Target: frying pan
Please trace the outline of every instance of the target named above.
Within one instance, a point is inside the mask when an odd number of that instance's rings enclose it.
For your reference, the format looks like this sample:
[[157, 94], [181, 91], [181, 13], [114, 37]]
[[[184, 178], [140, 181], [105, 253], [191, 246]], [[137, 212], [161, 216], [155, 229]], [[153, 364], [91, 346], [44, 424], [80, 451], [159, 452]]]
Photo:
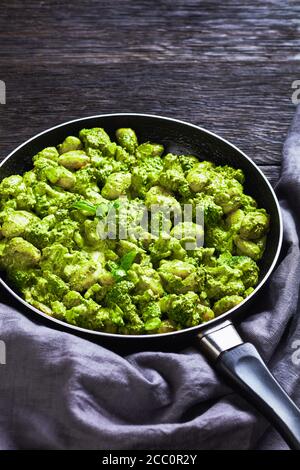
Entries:
[[251, 303], [258, 295], [274, 269], [280, 252], [282, 241], [282, 222], [279, 205], [275, 194], [267, 179], [253, 161], [236, 147], [217, 135], [197, 126], [174, 119], [152, 115], [123, 113], [88, 117], [67, 122], [38, 134], [14, 150], [0, 165], [0, 180], [12, 174], [21, 174], [32, 167], [31, 157], [45, 147], [57, 145], [69, 135], [77, 135], [81, 128], [103, 127], [113, 139], [117, 127], [130, 127], [136, 130], [140, 142], [151, 141], [163, 144], [167, 152], [197, 155], [200, 160], [207, 159], [222, 165], [226, 164], [243, 170], [246, 176], [245, 192], [255, 198], [260, 206], [265, 207], [271, 217], [271, 225], [265, 252], [260, 264], [260, 274], [259, 283], [251, 295], [237, 306], [209, 322], [183, 330], [161, 334], [136, 336], [132, 335], [121, 335], [83, 329], [50, 317], [24, 301], [3, 275], [0, 282], [14, 297], [38, 315], [59, 326], [77, 333], [83, 333], [91, 338], [96, 336], [112, 345], [136, 344], [146, 349], [154, 346], [167, 344], [174, 345], [183, 339], [194, 344], [209, 358], [212, 363], [241, 393], [250, 402], [272, 423], [292, 449], [300, 449], [300, 411], [269, 371], [253, 344], [243, 342], [233, 324], [251, 312], [250, 307]]

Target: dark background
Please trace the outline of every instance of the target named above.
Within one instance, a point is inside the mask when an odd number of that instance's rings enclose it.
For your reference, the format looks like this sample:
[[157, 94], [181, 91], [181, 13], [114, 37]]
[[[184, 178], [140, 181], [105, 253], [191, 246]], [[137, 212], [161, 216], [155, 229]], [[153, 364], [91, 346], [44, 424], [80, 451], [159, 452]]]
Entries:
[[73, 118], [111, 112], [136, 112], [162, 114], [195, 123], [214, 131], [236, 144], [259, 164], [274, 184], [279, 176], [282, 145], [294, 112], [294, 106], [291, 101], [293, 81], [300, 78], [299, 66], [300, 56], [300, 4], [296, 1], [243, 1], [147, 0], [75, 0], [71, 2], [22, 0], [0, 0], [0, 79], [7, 83], [7, 105], [0, 105], [0, 159], [26, 139], [47, 128]]

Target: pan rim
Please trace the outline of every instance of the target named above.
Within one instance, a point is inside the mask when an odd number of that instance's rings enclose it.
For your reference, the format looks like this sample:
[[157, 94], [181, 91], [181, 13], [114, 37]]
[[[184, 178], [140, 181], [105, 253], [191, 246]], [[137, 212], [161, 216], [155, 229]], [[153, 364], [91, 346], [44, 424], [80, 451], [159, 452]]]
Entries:
[[204, 329], [212, 327], [229, 319], [251, 300], [265, 284], [273, 271], [278, 260], [282, 245], [283, 235], [283, 224], [280, 206], [275, 192], [267, 178], [255, 162], [236, 146], [221, 136], [200, 126], [178, 119], [154, 114], [134, 113], [111, 113], [88, 116], [70, 120], [47, 129], [33, 136], [10, 152], [4, 160], [0, 164], [0, 168], [17, 152], [31, 142], [43, 135], [55, 130], [66, 126], [70, 124], [82, 121], [108, 117], [120, 117], [122, 116], [154, 118], [159, 120], [170, 121], [199, 130], [223, 142], [241, 154], [258, 172], [268, 187], [276, 206], [279, 224], [279, 237], [276, 252], [272, 262], [269, 268], [259, 284], [255, 287], [254, 291], [239, 304], [221, 315], [205, 323], [191, 327], [175, 331], [163, 333], [144, 335], [125, 335], [100, 331], [91, 330], [67, 323], [53, 317], [39, 310], [27, 302], [11, 288], [6, 283], [0, 275], [0, 283], [12, 296], [28, 308], [34, 312], [48, 320], [81, 333], [120, 340], [149, 340], [175, 337], [180, 334], [195, 333]]

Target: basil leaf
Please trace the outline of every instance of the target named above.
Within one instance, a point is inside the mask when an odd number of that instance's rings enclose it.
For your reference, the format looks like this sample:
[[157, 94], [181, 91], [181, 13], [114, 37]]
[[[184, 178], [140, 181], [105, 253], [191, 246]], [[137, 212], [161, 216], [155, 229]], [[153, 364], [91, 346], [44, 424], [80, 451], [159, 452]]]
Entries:
[[95, 215], [96, 213], [96, 206], [87, 201], [81, 200], [82, 201], [78, 201], [73, 204], [72, 203], [71, 209], [74, 209], [83, 210], [87, 212], [91, 215]]
[[129, 270], [133, 263], [136, 257], [137, 253], [137, 251], [136, 250], [132, 250], [124, 255], [121, 259], [120, 265], [126, 272]]

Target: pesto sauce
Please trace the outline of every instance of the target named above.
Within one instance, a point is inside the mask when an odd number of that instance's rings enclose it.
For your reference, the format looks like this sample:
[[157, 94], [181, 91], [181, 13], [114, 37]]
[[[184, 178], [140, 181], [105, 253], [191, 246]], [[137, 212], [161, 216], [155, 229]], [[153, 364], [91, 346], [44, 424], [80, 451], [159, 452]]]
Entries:
[[[53, 317], [84, 328], [122, 334], [161, 333], [194, 326], [207, 321], [235, 306], [251, 293], [258, 282], [259, 268], [257, 263], [263, 255], [269, 224], [269, 216], [263, 208], [258, 208], [255, 200], [243, 191], [244, 176], [242, 171], [228, 166], [217, 166], [209, 161], [199, 161], [197, 156], [165, 154], [163, 146], [158, 143], [139, 143], [134, 130], [127, 128], [118, 129], [114, 143], [103, 128], [81, 129], [79, 136], [68, 136], [59, 146], [45, 148], [33, 157], [33, 168], [22, 175], [13, 175], [3, 179], [0, 185], [0, 266], [28, 303]], [[126, 207], [128, 212], [128, 228], [133, 226], [141, 212], [141, 203], [149, 208], [154, 204], [177, 210], [184, 204], [191, 204], [193, 210], [199, 206], [204, 210], [205, 245], [188, 251], [186, 243], [204, 228], [194, 222], [183, 222], [178, 229], [170, 224], [170, 233], [156, 235], [140, 228], [139, 237], [130, 236], [125, 239], [99, 237], [99, 226], [113, 209], [117, 215], [118, 224], [122, 226], [121, 209]], [[185, 236], [177, 237], [179, 228]]]

